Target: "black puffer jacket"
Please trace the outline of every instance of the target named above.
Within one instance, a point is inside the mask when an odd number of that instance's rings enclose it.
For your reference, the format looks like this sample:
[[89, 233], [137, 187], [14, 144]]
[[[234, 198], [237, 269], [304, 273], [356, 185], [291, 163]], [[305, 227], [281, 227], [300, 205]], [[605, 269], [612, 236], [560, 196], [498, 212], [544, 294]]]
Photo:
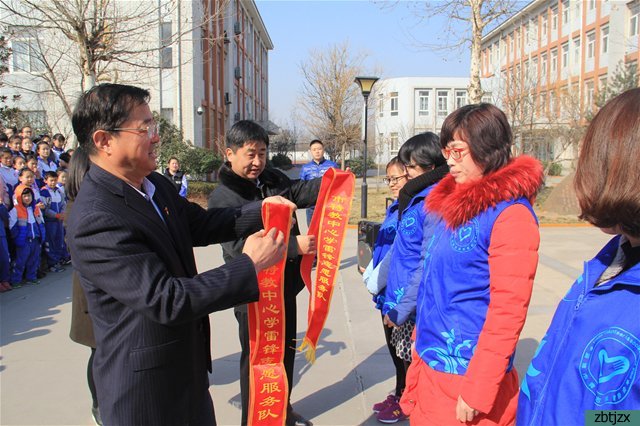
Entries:
[[[277, 169], [267, 168], [259, 175], [260, 188], [252, 181], [239, 176], [232, 171], [229, 163], [224, 163], [219, 170], [219, 177], [220, 185], [209, 195], [208, 207], [236, 207], [271, 196], [280, 195], [295, 203], [299, 209], [315, 205], [320, 186], [321, 178], [305, 181], [291, 179]], [[295, 236], [300, 235], [299, 227], [294, 219], [294, 224], [291, 230], [285, 273], [285, 293], [289, 293], [293, 289], [296, 295], [304, 286], [300, 272], [301, 256], [297, 255], [297, 248]], [[235, 241], [222, 244], [223, 257], [226, 263], [241, 254], [245, 239]]]

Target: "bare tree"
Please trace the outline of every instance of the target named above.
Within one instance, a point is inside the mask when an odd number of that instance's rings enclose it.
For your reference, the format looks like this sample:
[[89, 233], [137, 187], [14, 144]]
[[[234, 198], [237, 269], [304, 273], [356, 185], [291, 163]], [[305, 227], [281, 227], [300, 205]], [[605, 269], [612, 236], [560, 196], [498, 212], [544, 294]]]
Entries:
[[211, 18], [204, 18], [199, 22], [190, 22], [187, 18], [182, 30], [160, 40], [158, 28], [161, 22], [170, 21], [180, 6], [180, 2], [162, 1], [74, 0], [0, 0], [0, 24], [7, 33], [24, 51], [27, 62], [19, 70], [30, 75], [29, 79], [6, 84], [26, 93], [52, 95], [57, 98], [63, 115], [71, 117], [73, 103], [77, 94], [102, 81], [135, 81], [140, 79], [142, 70], [157, 70], [160, 66], [162, 49], [172, 45], [182, 38], [200, 28], [208, 28], [210, 21], [221, 18], [223, 7]]
[[[290, 154], [296, 150], [296, 146], [300, 138], [300, 133], [299, 129], [293, 120], [286, 128], [282, 128], [280, 133], [270, 138], [270, 142], [269, 149], [276, 155], [290, 156]], [[291, 159], [295, 161], [295, 158]]]
[[443, 28], [434, 42], [418, 41], [421, 45], [431, 50], [445, 52], [446, 55], [451, 55], [451, 51], [470, 52], [470, 83], [468, 89], [470, 103], [478, 103], [482, 101], [483, 92], [480, 79], [482, 38], [486, 31], [496, 26], [522, 6], [522, 0], [453, 0], [439, 1], [412, 2], [407, 4], [414, 9], [416, 15], [424, 22], [435, 16], [443, 18]]
[[309, 132], [315, 137], [323, 140], [327, 152], [332, 160], [336, 161], [342, 158], [342, 152], [361, 142], [360, 138], [362, 109], [362, 97], [354, 81], [355, 77], [361, 73], [362, 65], [366, 55], [362, 53], [354, 54], [350, 49], [348, 43], [334, 45], [324, 51], [312, 50], [309, 55], [309, 59], [299, 66], [304, 79], [299, 101], [300, 108], [304, 113], [302, 120]]

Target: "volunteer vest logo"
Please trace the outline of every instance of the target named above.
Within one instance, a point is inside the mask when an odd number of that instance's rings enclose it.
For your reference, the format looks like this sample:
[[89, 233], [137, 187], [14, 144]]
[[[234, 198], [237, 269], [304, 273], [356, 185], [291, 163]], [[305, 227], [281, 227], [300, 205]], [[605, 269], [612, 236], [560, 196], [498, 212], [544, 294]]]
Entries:
[[478, 243], [479, 225], [478, 220], [475, 218], [459, 227], [453, 232], [450, 238], [450, 244], [453, 249], [458, 252], [465, 253], [470, 251], [476, 247]]
[[[456, 336], [454, 328], [449, 331], [445, 331], [440, 333], [446, 340], [447, 348], [431, 347], [424, 350], [420, 355], [420, 357], [429, 352], [433, 352], [432, 356], [434, 356], [438, 359], [427, 362], [430, 368], [450, 374], [464, 374], [468, 366], [468, 361], [475, 351], [476, 345], [471, 346], [474, 342], [469, 339], [462, 341]], [[463, 356], [463, 352], [467, 352], [468, 356]], [[458, 371], [461, 367], [464, 371]], [[443, 366], [440, 368], [439, 364]]]
[[418, 225], [418, 213], [415, 209], [404, 212], [401, 220], [399, 228], [403, 235], [407, 236], [411, 236], [417, 231]]
[[620, 403], [628, 396], [635, 380], [640, 362], [640, 340], [634, 335], [619, 327], [612, 327], [597, 334], [587, 345], [583, 352], [579, 365], [582, 381], [589, 391], [595, 395], [595, 403], [599, 406]]

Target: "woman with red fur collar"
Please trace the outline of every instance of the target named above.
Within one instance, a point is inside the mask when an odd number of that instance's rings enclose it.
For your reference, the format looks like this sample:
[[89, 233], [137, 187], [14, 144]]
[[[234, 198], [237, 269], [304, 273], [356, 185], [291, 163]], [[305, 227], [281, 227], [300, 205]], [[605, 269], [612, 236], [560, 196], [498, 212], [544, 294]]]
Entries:
[[430, 229], [424, 229], [424, 270], [418, 298], [415, 350], [407, 377], [407, 385], [400, 405], [414, 425], [451, 425], [468, 422], [475, 425], [514, 424], [518, 394], [518, 378], [513, 362], [516, 345], [525, 320], [538, 260], [539, 229], [531, 204], [543, 181], [542, 167], [537, 160], [524, 156], [511, 159], [512, 134], [504, 112], [489, 104], [473, 104], [455, 110], [443, 123], [440, 142], [451, 173], [426, 197], [425, 208], [434, 218], [425, 222]]

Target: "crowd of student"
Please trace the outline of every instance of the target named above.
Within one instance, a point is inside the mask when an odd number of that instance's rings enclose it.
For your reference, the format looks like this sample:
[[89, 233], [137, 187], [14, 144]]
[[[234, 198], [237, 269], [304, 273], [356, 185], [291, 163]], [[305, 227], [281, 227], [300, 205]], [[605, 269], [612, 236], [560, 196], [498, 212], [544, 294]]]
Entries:
[[66, 198], [64, 187], [67, 177], [67, 169], [73, 150], [65, 151], [65, 137], [59, 133], [52, 136], [45, 134], [34, 136], [32, 128], [26, 124], [19, 132], [16, 127], [6, 127], [0, 136], [0, 214], [3, 224], [0, 228], [0, 292], [12, 290], [26, 284], [37, 285], [47, 272], [63, 272], [64, 266], [70, 263], [70, 257], [65, 245], [63, 223], [66, 205]]

